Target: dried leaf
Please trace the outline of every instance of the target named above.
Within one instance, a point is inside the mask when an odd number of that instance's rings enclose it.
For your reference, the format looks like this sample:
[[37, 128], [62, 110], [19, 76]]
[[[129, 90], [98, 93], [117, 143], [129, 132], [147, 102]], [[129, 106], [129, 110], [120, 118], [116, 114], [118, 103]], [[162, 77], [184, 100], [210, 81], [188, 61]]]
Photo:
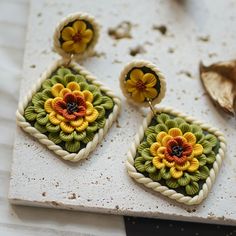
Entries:
[[232, 60], [232, 61], [221, 62], [213, 64], [209, 66], [204, 66], [201, 62], [200, 65], [200, 76], [206, 90], [213, 101], [227, 112], [233, 115], [235, 115], [234, 105], [236, 94], [236, 60]]

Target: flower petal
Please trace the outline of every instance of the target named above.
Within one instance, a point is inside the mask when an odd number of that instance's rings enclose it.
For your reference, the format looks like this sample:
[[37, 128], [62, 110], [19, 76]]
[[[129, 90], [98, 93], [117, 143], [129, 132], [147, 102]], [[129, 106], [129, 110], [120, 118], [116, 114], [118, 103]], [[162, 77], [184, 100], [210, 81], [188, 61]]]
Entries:
[[190, 165], [190, 163], [191, 162], [187, 161], [182, 165], [175, 164], [177, 165], [175, 165], [176, 169], [184, 171], [185, 170], [187, 170]]
[[86, 102], [86, 116], [91, 115], [92, 114], [94, 109], [93, 105], [89, 102]]
[[62, 116], [58, 114], [57, 113], [56, 117], [58, 120], [66, 122], [67, 120]]
[[[168, 142], [173, 139], [173, 137], [167, 134], [164, 138], [163, 136], [162, 143], [162, 145], [166, 147], [168, 144], [169, 146]], [[177, 142], [176, 141], [176, 143], [177, 143]]]
[[97, 118], [99, 114], [97, 110], [95, 109], [94, 109], [91, 115], [85, 117], [85, 120], [89, 122], [90, 123], [94, 122]]
[[64, 86], [62, 84], [58, 83], [57, 83], [54, 85], [53, 86], [51, 89], [51, 92], [54, 97], [59, 97], [59, 95], [62, 89], [64, 89]]
[[156, 84], [157, 80], [154, 74], [150, 73], [147, 73], [143, 76], [142, 81], [145, 83], [146, 87], [154, 87]]
[[73, 113], [76, 117], [84, 117], [86, 114], [86, 108], [83, 106], [78, 106], [78, 111]]
[[199, 161], [195, 158], [194, 158], [190, 161], [190, 165], [187, 170], [190, 172], [196, 172], [194, 171], [198, 170], [199, 166]]
[[72, 40], [68, 41], [67, 41], [62, 44], [62, 48], [65, 52], [69, 52], [69, 53], [73, 51], [74, 47], [74, 41], [70, 41]]
[[143, 102], [145, 99], [145, 97], [143, 93], [137, 90], [136, 89], [133, 93], [132, 91], [132, 95], [131, 95], [136, 102]]
[[76, 90], [80, 91], [80, 85], [78, 83], [74, 82], [69, 82], [71, 83], [68, 83], [66, 87], [69, 89], [73, 92], [74, 91], [78, 91]]
[[78, 120], [70, 121], [70, 123], [73, 127], [77, 127], [81, 126], [84, 121], [84, 119], [80, 117], [81, 118], [76, 119]]
[[171, 128], [168, 132], [169, 135], [173, 137], [182, 136], [182, 131], [178, 128]]
[[93, 36], [93, 31], [90, 29], [86, 29], [88, 30], [84, 30], [86, 31], [82, 33], [82, 42], [87, 44], [88, 43], [90, 42]]
[[152, 144], [150, 148], [150, 151], [153, 156], [156, 156], [157, 155], [157, 151], [160, 146], [161, 146], [160, 143], [156, 142]]
[[88, 127], [88, 122], [83, 120], [83, 122], [80, 126], [75, 129], [80, 132], [84, 130]]
[[126, 88], [128, 92], [135, 92], [133, 91], [137, 90], [136, 85], [136, 83], [131, 80], [128, 80], [125, 85]]
[[195, 144], [193, 147], [193, 152], [194, 156], [198, 156], [202, 154], [203, 152], [203, 148], [201, 144]]
[[194, 145], [196, 142], [196, 138], [194, 134], [190, 132], [186, 132], [183, 136], [187, 141], [189, 144]]
[[67, 93], [71, 93], [71, 90], [67, 88], [64, 88], [60, 91], [59, 96], [63, 98]]
[[187, 160], [187, 157], [186, 156], [176, 157], [178, 156], [173, 156], [174, 158], [175, 163], [179, 165], [183, 165]]
[[61, 35], [63, 40], [66, 41], [72, 40], [72, 38], [75, 34], [75, 32], [73, 28], [71, 27], [66, 27], [62, 30]]
[[62, 100], [58, 100], [54, 103], [53, 104], [53, 108], [58, 114], [63, 115], [63, 112], [66, 108], [66, 103]]
[[53, 99], [49, 98], [51, 99], [47, 99], [44, 104], [44, 108], [47, 113], [51, 113], [53, 110], [52, 103]]
[[157, 90], [154, 88], [146, 88], [144, 92], [144, 96], [151, 99], [154, 99], [158, 94]]
[[165, 165], [162, 161], [163, 159], [158, 156], [155, 156], [152, 161], [153, 165], [158, 169], [160, 169], [164, 167]]
[[62, 115], [69, 121], [75, 120], [76, 119], [76, 115], [73, 113], [74, 114], [69, 114], [67, 110], [65, 109], [64, 108], [63, 113]]
[[82, 92], [77, 90], [76, 90], [72, 92], [75, 96], [83, 97], [84, 99], [84, 96]]
[[168, 161], [167, 159], [163, 159], [163, 164], [164, 162], [165, 166], [169, 167], [169, 168], [174, 166], [175, 164], [175, 162], [173, 161]]
[[170, 169], [170, 173], [172, 177], [176, 179], [180, 178], [183, 174], [183, 171], [182, 170], [178, 170], [174, 167], [171, 167]]
[[167, 135], [167, 133], [163, 131], [162, 131], [158, 133], [156, 137], [156, 140], [161, 143], [163, 138]]
[[165, 156], [166, 148], [165, 147], [162, 147], [158, 148], [157, 152], [157, 156], [161, 157], [159, 158], [164, 158]]
[[81, 20], [78, 20], [74, 22], [73, 24], [73, 28], [77, 34], [79, 32], [84, 32], [86, 29], [86, 23], [85, 22]]
[[81, 41], [80, 42], [74, 43], [73, 47], [73, 51], [76, 53], [80, 53], [84, 52], [87, 46], [87, 44], [86, 44]]
[[132, 80], [136, 82], [139, 80], [141, 80], [144, 75], [144, 74], [141, 69], [133, 69], [130, 74], [131, 81]]
[[76, 102], [76, 96], [74, 94], [70, 93], [66, 93], [64, 97], [65, 104], [66, 103], [72, 103]]
[[92, 103], [93, 101], [93, 95], [90, 91], [86, 90], [85, 90], [81, 93], [83, 93], [85, 101]]
[[50, 122], [55, 125], [57, 125], [61, 123], [62, 122], [58, 119], [57, 119], [56, 115], [56, 111], [55, 113], [54, 111], [50, 113], [48, 117]]
[[192, 154], [193, 148], [191, 144], [185, 143], [182, 145], [183, 149], [183, 154], [181, 155], [185, 155], [188, 156]]
[[70, 125], [70, 124], [65, 122], [61, 122], [60, 125], [60, 126], [63, 132], [64, 131], [66, 133], [72, 133], [74, 131], [74, 127]]

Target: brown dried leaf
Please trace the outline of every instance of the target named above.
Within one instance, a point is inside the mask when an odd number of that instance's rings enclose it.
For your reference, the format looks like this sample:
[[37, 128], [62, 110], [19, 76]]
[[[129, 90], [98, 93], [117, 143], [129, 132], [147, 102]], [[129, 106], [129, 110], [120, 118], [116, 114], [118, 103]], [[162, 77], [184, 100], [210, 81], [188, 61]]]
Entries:
[[200, 63], [200, 76], [206, 90], [213, 101], [227, 112], [233, 115], [235, 115], [234, 104], [236, 96], [236, 60], [232, 60], [232, 61], [221, 62], [213, 64], [207, 67]]

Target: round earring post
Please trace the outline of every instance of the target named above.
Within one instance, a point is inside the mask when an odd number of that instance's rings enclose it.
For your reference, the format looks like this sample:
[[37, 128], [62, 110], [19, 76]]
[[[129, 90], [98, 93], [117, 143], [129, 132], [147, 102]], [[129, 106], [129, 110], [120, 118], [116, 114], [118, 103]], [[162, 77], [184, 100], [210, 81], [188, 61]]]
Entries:
[[154, 116], [156, 115], [156, 113], [150, 99], [147, 99], [149, 106]]

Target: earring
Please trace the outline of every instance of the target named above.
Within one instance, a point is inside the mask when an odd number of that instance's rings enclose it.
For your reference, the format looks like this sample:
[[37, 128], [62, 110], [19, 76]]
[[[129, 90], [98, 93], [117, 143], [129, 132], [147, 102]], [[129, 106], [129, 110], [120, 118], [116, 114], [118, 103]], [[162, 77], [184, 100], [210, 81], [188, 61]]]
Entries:
[[224, 135], [215, 128], [196, 119], [171, 108], [163, 107], [162, 108], [153, 106], [161, 101], [165, 94], [166, 86], [165, 79], [163, 75], [155, 65], [147, 61], [134, 61], [125, 66], [120, 76], [120, 84], [122, 92], [129, 101], [138, 106], [149, 106], [151, 110], [143, 121], [127, 154], [127, 160], [126, 165], [129, 175], [136, 181], [151, 189], [179, 202], [189, 205], [198, 204], [207, 196], [214, 182], [219, 170], [225, 154], [226, 146]]
[[56, 28], [53, 39], [54, 43], [54, 50], [63, 57], [51, 65], [25, 97], [19, 105], [17, 113], [17, 123], [21, 128], [63, 159], [69, 161], [76, 162], [87, 157], [96, 147], [102, 140], [114, 121], [116, 120], [120, 109], [120, 100], [112, 91], [100, 82], [84, 68], [77, 64], [75, 60], [87, 57], [93, 50], [99, 36], [99, 26], [93, 17], [84, 13], [76, 13], [70, 15], [62, 20]]

